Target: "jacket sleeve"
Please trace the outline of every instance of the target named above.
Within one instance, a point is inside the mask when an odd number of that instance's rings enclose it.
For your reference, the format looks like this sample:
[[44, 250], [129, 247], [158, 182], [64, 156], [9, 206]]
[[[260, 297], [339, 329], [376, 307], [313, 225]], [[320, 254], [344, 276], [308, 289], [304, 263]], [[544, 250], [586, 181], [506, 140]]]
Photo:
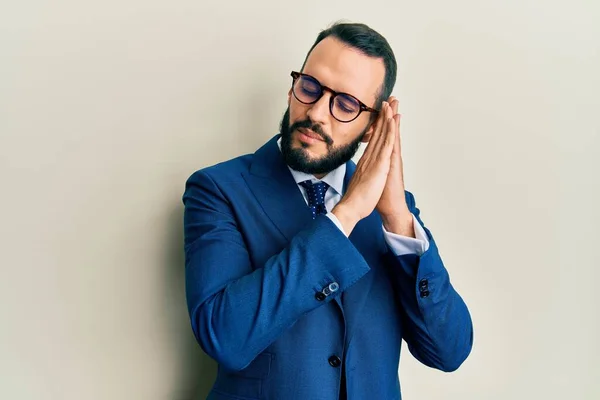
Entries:
[[448, 372], [454, 371], [460, 366], [470, 353], [473, 341], [473, 329], [470, 314], [463, 300], [453, 287], [438, 251], [437, 245], [430, 232], [423, 223], [412, 193], [406, 192], [407, 205], [427, 234], [430, 244], [428, 250], [421, 255], [411, 254], [396, 256], [390, 251], [388, 255], [392, 272], [392, 277], [403, 314], [403, 337], [407, 343], [410, 351], [418, 360], [427, 366]]
[[184, 215], [186, 296], [192, 329], [198, 342], [206, 353], [226, 368], [233, 370], [243, 369], [298, 319], [312, 310], [330, 301], [368, 272], [370, 268], [360, 253], [328, 217], [320, 215], [305, 229], [299, 232], [280, 253], [272, 255], [264, 265], [252, 265], [246, 246], [229, 203], [212, 177], [204, 170], [199, 170], [188, 179], [183, 197], [185, 208]]

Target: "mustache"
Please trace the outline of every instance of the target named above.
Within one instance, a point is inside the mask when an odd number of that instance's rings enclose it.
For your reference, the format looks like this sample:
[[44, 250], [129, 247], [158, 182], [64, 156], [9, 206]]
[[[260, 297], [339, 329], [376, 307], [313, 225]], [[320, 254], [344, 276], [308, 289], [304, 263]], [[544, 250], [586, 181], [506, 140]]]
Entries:
[[299, 129], [307, 129], [312, 131], [320, 136], [327, 145], [332, 145], [333, 141], [329, 136], [325, 134], [319, 125], [315, 124], [308, 119], [300, 121], [297, 121], [290, 126], [290, 132]]

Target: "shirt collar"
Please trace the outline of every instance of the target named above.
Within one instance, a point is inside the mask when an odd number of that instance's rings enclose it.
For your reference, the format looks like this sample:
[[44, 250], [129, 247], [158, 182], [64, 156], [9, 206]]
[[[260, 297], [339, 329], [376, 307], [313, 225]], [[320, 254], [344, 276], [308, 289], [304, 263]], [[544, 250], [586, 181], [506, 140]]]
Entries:
[[[344, 163], [329, 173], [320, 180], [313, 176], [313, 175], [302, 172], [295, 170], [288, 166], [288, 168], [293, 176], [296, 183], [298, 184], [306, 180], [310, 180], [314, 183], [320, 181], [325, 182], [339, 194], [342, 195], [344, 181], [346, 170], [346, 164]], [[277, 140], [277, 144], [281, 152], [281, 137]]]

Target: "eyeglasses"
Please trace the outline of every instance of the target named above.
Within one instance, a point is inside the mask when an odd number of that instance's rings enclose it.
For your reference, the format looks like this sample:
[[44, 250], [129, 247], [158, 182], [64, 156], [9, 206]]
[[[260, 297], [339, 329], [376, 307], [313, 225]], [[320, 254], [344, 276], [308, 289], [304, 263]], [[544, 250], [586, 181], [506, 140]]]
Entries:
[[315, 78], [309, 75], [297, 72], [290, 72], [293, 79], [292, 87], [292, 91], [296, 99], [303, 104], [314, 104], [322, 97], [325, 91], [331, 92], [329, 108], [332, 116], [337, 120], [344, 123], [350, 122], [354, 120], [364, 111], [376, 113], [380, 111], [367, 106], [355, 97], [346, 93], [339, 93], [323, 85]]

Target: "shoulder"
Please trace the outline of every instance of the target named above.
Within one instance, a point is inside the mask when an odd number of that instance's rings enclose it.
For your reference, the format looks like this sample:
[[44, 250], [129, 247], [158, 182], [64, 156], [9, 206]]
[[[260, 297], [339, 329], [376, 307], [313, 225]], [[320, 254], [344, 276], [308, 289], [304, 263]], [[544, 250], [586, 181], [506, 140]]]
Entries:
[[187, 183], [192, 183], [208, 179], [215, 181], [232, 180], [240, 179], [241, 174], [249, 170], [253, 158], [253, 154], [247, 154], [232, 159], [199, 169], [192, 173], [187, 179]]

